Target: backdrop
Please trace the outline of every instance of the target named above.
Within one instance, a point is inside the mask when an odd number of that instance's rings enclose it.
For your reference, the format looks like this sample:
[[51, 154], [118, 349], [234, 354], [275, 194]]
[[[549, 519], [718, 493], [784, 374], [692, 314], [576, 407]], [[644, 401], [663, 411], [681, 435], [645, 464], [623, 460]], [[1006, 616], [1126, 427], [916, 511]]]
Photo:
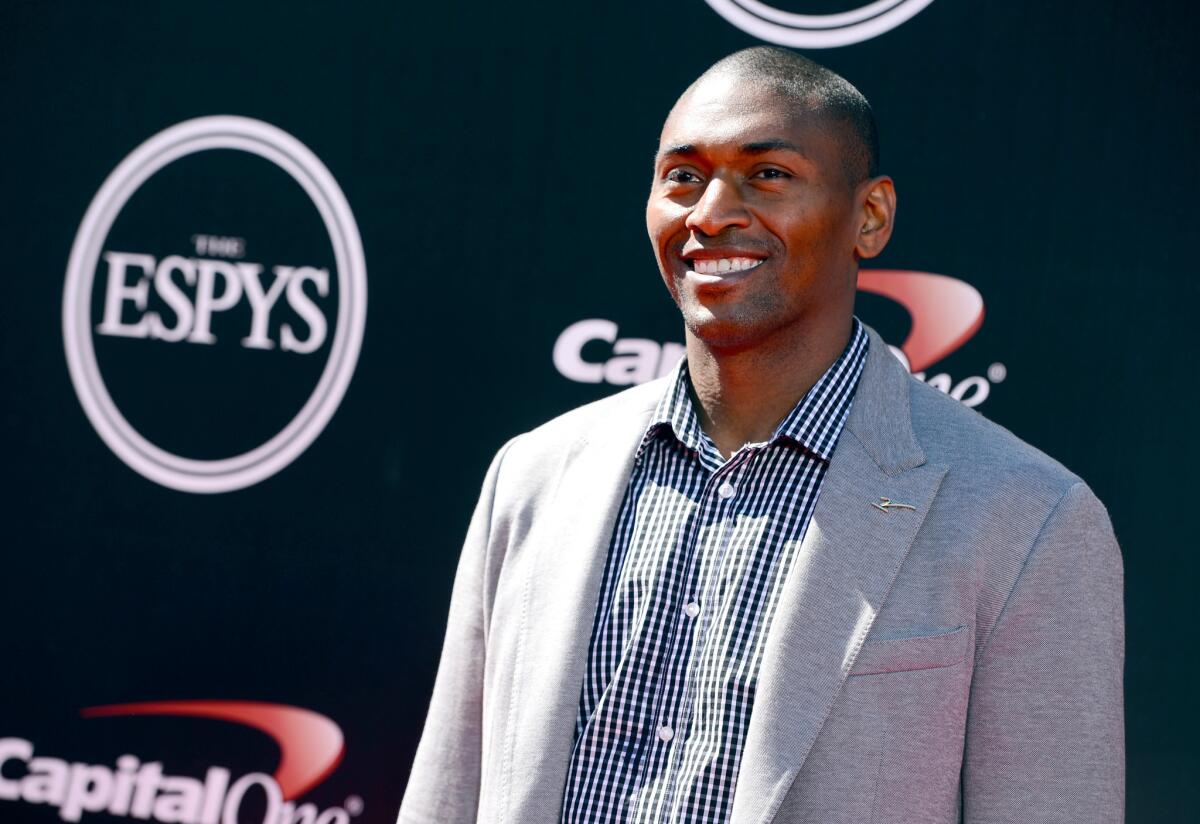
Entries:
[[848, 77], [873, 101], [882, 130], [883, 168], [897, 180], [900, 219], [891, 246], [862, 278], [859, 310], [925, 379], [1059, 459], [1089, 482], [1109, 508], [1124, 553], [1127, 577], [1128, 816], [1131, 823], [1192, 820], [1197, 769], [1193, 603], [1196, 581], [1194, 374], [1197, 9], [1193, 3], [770, 0], [651, 0], [634, 4], [360, 3], [6, 3], [0, 15], [0, 163], [3, 521], [0, 585], [0, 817], [2, 821], [392, 822], [401, 797], [431, 688], [457, 552], [488, 459], [511, 434], [671, 367], [683, 336], [644, 235], [643, 208], [661, 119], [685, 84], [726, 52], [769, 40], [798, 48]]

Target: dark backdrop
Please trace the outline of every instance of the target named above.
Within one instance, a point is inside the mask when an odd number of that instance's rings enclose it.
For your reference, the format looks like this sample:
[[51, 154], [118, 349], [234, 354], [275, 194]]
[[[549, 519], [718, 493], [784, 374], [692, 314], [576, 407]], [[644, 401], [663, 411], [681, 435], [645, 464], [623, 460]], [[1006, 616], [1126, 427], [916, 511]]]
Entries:
[[[274, 771], [279, 750], [258, 732], [205, 719], [81, 717], [85, 707], [161, 699], [248, 699], [308, 708], [333, 720], [345, 735], [345, 759], [333, 774], [299, 799], [367, 823], [394, 820], [430, 693], [457, 551], [487, 460], [507, 437], [620, 386], [570, 381], [551, 362], [555, 340], [577, 320], [611, 319], [622, 337], [672, 342], [683, 337], [645, 237], [643, 207], [660, 122], [679, 91], [717, 57], [757, 42], [698, 0], [628, 4], [7, 3], [0, 15], [0, 207], [4, 268], [0, 294], [4, 527], [0, 537], [0, 736], [31, 741], [38, 754], [111, 769], [123, 753], [162, 763], [165, 774], [202, 778], [213, 764], [239, 775]], [[906, 23], [868, 42], [806, 53], [847, 76], [872, 100], [882, 129], [883, 167], [898, 182], [898, 231], [877, 268], [938, 272], [973, 285], [987, 306], [981, 330], [927, 373], [987, 379], [989, 395], [976, 409], [1078, 471], [1108, 506], [1124, 553], [1127, 578], [1128, 820], [1139, 823], [1193, 818], [1197, 736], [1192, 605], [1196, 585], [1194, 383], [1197, 97], [1195, 4], [937, 0]], [[62, 320], [66, 264], [82, 218], [107, 175], [143, 141], [183, 120], [224, 113], [262, 120], [296, 137], [328, 167], [354, 213], [365, 253], [369, 301], [360, 359], [337, 413], [305, 452], [259, 484], [218, 494], [181, 492], [142, 477], [108, 448], [84, 412], [67, 368]], [[252, 448], [288, 422], [313, 386], [330, 344], [309, 355], [239, 346], [250, 314], [246, 303], [212, 321], [217, 344], [93, 336], [101, 373], [117, 405], [143, 436], [187, 458], [220, 458]], [[262, 158], [217, 149], [182, 159], [151, 178], [120, 212], [104, 250], [198, 257], [192, 234], [242, 238], [247, 262], [337, 268], [320, 220], [296, 182]], [[864, 293], [859, 314], [899, 345], [911, 322], [899, 304]], [[57, 808], [0, 798], [0, 820], [52, 821]], [[306, 287], [334, 333], [337, 282], [323, 296]], [[282, 297], [269, 331], [277, 343], [283, 322], [306, 329]], [[794, 0], [787, 9], [822, 14], [859, 4]], [[581, 354], [596, 363], [611, 357], [610, 344], [592, 340]], [[101, 269], [90, 308], [94, 332], [103, 310]], [[10, 760], [0, 777], [19, 780], [26, 767]]]

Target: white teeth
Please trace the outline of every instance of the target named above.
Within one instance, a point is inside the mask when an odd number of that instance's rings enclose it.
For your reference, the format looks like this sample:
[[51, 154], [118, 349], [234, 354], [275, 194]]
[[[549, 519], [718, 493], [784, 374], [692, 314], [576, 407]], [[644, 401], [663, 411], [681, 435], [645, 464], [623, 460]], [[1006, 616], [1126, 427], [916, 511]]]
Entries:
[[746, 257], [736, 257], [734, 258], [708, 259], [697, 259], [688, 262], [692, 269], [698, 274], [708, 275], [742, 271], [754, 268], [763, 261]]

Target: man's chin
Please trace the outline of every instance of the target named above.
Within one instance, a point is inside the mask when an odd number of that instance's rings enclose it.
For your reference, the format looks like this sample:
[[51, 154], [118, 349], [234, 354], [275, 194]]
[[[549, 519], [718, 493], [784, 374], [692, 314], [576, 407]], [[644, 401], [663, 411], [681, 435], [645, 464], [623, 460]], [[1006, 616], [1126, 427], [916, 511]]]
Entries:
[[701, 309], [697, 311], [684, 311], [684, 320], [689, 336], [710, 350], [734, 352], [752, 348], [761, 343], [768, 334], [761, 321], [757, 322], [743, 318], [717, 315]]

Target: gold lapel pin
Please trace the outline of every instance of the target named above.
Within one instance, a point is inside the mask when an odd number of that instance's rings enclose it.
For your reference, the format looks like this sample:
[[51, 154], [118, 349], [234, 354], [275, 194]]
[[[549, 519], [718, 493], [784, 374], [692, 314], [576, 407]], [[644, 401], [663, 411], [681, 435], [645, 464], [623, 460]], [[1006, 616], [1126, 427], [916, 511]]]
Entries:
[[906, 509], [916, 511], [915, 507], [911, 505], [892, 501], [888, 498], [884, 497], [880, 497], [879, 502], [870, 504], [881, 511], [887, 512], [893, 509]]

